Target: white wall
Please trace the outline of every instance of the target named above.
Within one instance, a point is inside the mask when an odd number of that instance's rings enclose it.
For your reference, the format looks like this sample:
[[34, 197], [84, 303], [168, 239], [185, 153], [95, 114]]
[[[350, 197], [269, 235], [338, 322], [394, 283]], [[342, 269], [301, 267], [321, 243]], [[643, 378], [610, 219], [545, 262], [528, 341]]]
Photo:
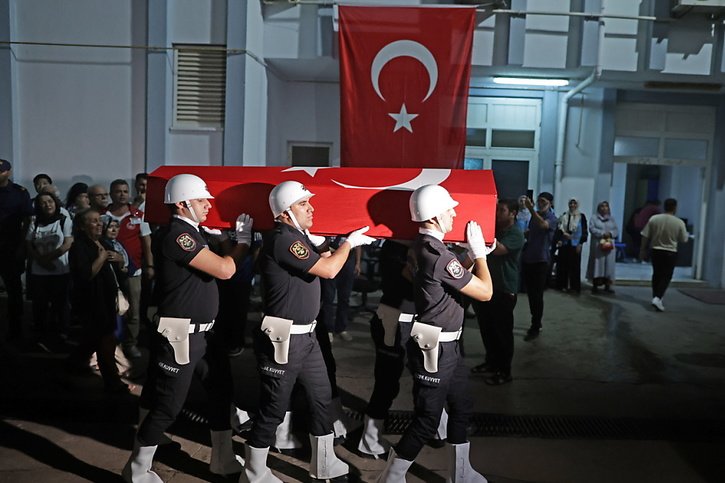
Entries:
[[269, 165], [289, 165], [287, 150], [287, 142], [317, 142], [332, 143], [331, 158], [333, 165], [339, 166], [340, 149], [339, 102], [339, 85], [335, 83], [286, 82], [275, 78], [269, 82], [269, 99], [267, 156]]
[[[138, 130], [135, 122], [139, 119], [134, 114], [135, 96], [145, 97], [135, 89], [132, 56], [130, 49], [64, 47], [58, 46], [16, 46], [12, 47], [14, 77], [13, 86], [15, 136], [14, 169], [16, 181], [28, 186], [35, 173], [46, 172], [51, 175], [63, 194], [77, 175], [83, 175], [97, 181], [106, 182], [118, 177], [131, 178], [135, 167], [143, 166], [143, 152], [133, 147], [144, 144], [143, 130]], [[77, 0], [73, 2], [59, 2], [55, 0], [25, 0], [13, 2], [11, 13], [11, 34], [13, 40], [41, 42], [129, 45], [133, 43], [131, 24], [134, 2], [113, 0]]]

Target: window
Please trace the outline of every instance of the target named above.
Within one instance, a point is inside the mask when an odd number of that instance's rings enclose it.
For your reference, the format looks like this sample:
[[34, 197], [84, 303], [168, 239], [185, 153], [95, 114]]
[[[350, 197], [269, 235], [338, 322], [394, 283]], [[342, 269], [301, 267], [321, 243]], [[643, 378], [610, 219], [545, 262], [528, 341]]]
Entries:
[[313, 144], [291, 143], [289, 145], [290, 166], [315, 167], [324, 167], [329, 166], [330, 160], [330, 153], [331, 145], [327, 144]]
[[226, 62], [226, 50], [224, 46], [196, 45], [175, 45], [174, 127], [191, 128], [223, 128], [225, 116]]

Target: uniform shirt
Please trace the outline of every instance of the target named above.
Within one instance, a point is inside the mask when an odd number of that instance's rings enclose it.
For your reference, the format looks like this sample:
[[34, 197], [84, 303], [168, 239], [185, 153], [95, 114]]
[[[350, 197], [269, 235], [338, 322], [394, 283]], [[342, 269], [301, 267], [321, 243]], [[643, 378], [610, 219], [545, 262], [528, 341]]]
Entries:
[[464, 268], [453, 253], [446, 248], [443, 242], [432, 236], [425, 234], [419, 234], [416, 238], [414, 244], [414, 250], [417, 267], [415, 278], [415, 304], [417, 316], [417, 320], [440, 327], [448, 333], [461, 329], [464, 318], [464, 311], [461, 299], [460, 290], [467, 285], [472, 278], [472, 274]]
[[218, 289], [214, 277], [204, 272], [192, 268], [189, 264], [200, 251], [207, 247], [207, 241], [197, 228], [178, 218], [172, 218], [168, 227], [159, 231], [154, 238], [153, 251], [157, 261], [155, 265], [157, 270], [155, 293], [155, 299], [158, 304], [160, 316], [191, 318], [193, 323], [209, 323], [217, 316], [219, 301]]
[[[64, 242], [66, 237], [72, 237], [72, 223], [69, 217], [61, 216], [62, 217], [54, 221], [43, 226], [37, 226], [36, 221], [32, 221], [25, 239], [31, 242], [36, 251], [41, 255], [45, 255], [52, 252], [61, 246]], [[60, 275], [69, 273], [69, 256], [67, 252], [58, 257], [51, 262], [55, 270], [47, 270], [38, 263], [31, 263], [31, 273], [34, 275]]]
[[131, 262], [134, 273], [129, 273], [129, 276], [138, 276], [141, 272], [143, 251], [141, 237], [151, 235], [150, 225], [143, 221], [144, 213], [129, 204], [129, 211], [121, 216], [113, 215], [109, 209], [106, 214], [119, 223], [119, 230], [117, 240], [123, 245], [127, 252]]
[[507, 253], [502, 255], [488, 254], [487, 261], [493, 285], [493, 290], [497, 292], [505, 292], [511, 294], [517, 293], [519, 284], [519, 260], [524, 243], [524, 236], [517, 224], [514, 224], [502, 231], [496, 231], [496, 240], [507, 248]]
[[392, 240], [386, 240], [383, 244], [380, 251], [380, 262], [381, 284], [382, 294], [380, 302], [384, 304], [410, 314], [415, 313], [414, 296], [413, 284], [401, 274], [408, 263], [408, 259], [409, 247]]
[[681, 219], [671, 214], [665, 213], [652, 216], [640, 234], [649, 239], [651, 244], [652, 249], [677, 252], [678, 244], [687, 242], [689, 238], [685, 224]]
[[25, 218], [33, 215], [31, 201], [28, 191], [21, 186], [11, 182], [4, 187], [0, 187], [0, 255], [5, 254], [12, 250], [13, 257], [19, 244], [23, 242], [23, 233], [21, 233], [22, 223]]
[[551, 261], [551, 243], [555, 232], [557, 228], [558, 221], [552, 209], [548, 209], [547, 212], [540, 215], [544, 220], [548, 222], [548, 228], [542, 228], [535, 222], [533, 216], [529, 222], [528, 231], [527, 242], [522, 254], [522, 263], [538, 263], [545, 262], [547, 263]]
[[319, 278], [308, 272], [320, 258], [319, 254], [311, 249], [313, 245], [304, 234], [292, 226], [278, 222], [275, 228], [265, 234], [260, 260], [260, 265], [264, 295], [265, 314], [293, 320], [295, 324], [310, 324], [319, 313], [321, 295]]

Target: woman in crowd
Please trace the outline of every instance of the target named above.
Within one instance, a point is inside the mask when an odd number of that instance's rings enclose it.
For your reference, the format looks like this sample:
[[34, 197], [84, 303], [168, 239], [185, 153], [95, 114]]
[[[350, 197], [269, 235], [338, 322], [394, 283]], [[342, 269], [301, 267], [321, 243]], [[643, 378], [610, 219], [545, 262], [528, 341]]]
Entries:
[[54, 320], [49, 331], [65, 339], [70, 316], [69, 299], [69, 271], [68, 252], [73, 242], [71, 222], [66, 216], [60, 213], [61, 203], [54, 195], [48, 192], [42, 192], [36, 198], [34, 208], [34, 217], [26, 236], [29, 260], [28, 284], [32, 299], [33, 324], [35, 329], [43, 333], [47, 332], [45, 327], [49, 306], [51, 315]]
[[581, 290], [581, 255], [582, 245], [588, 240], [588, 229], [586, 216], [579, 211], [578, 199], [571, 198], [568, 203], [568, 211], [561, 215], [558, 222], [558, 237], [557, 286], [560, 290], [573, 292], [579, 294]]
[[[101, 219], [103, 226], [103, 235], [100, 241], [104, 248], [120, 255], [119, 259], [114, 263], [111, 264], [119, 287], [127, 298], [129, 297], [128, 279], [129, 257], [124, 247], [117, 239], [120, 228], [119, 221], [107, 215], [102, 215]], [[117, 326], [114, 335], [119, 340], [123, 340], [123, 322], [121, 316], [117, 316]]]
[[611, 217], [609, 202], [603, 201], [597, 205], [597, 212], [590, 221], [589, 230], [592, 240], [587, 273], [587, 277], [592, 283], [592, 293], [598, 293], [600, 286], [604, 285], [604, 291], [610, 293], [615, 292], [611, 287], [615, 280], [615, 270], [616, 258], [615, 241], [619, 235], [616, 221]]
[[73, 282], [74, 300], [77, 304], [76, 308], [83, 325], [83, 334], [81, 342], [70, 356], [68, 362], [70, 369], [83, 372], [87, 371], [90, 357], [94, 351], [97, 352], [99, 368], [104, 381], [105, 389], [109, 392], [124, 392], [129, 389], [121, 380], [115, 362], [114, 354], [116, 343], [114, 332], [116, 325], [116, 304], [117, 284], [111, 263], [122, 261], [123, 257], [117, 252], [105, 249], [100, 242], [103, 226], [98, 211], [90, 209], [77, 214], [74, 220], [74, 230], [75, 240], [70, 250], [70, 265]]
[[90, 208], [90, 203], [88, 193], [88, 185], [84, 183], [79, 182], [72, 185], [67, 194], [66, 199], [65, 207], [73, 218], [77, 213]]

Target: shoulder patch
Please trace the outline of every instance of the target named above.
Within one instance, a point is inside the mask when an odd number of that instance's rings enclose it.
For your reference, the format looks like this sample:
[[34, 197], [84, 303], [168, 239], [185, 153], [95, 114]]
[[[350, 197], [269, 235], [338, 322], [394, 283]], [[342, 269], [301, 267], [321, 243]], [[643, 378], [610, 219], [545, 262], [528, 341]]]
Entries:
[[453, 259], [447, 264], [446, 269], [451, 276], [456, 279], [459, 279], [463, 277], [465, 270], [457, 259]]
[[301, 241], [295, 241], [289, 248], [290, 252], [297, 258], [301, 260], [305, 260], [305, 259], [309, 258], [310, 253], [308, 247], [304, 245]]
[[188, 251], [193, 251], [196, 247], [196, 242], [193, 238], [189, 233], [183, 233], [177, 237], [176, 242], [183, 250]]

